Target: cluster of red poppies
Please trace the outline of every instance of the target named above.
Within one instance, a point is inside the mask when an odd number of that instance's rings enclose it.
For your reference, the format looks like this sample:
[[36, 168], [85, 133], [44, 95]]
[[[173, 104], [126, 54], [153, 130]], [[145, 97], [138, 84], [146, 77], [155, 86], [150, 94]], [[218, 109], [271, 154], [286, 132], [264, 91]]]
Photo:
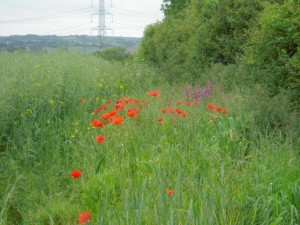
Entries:
[[[148, 104], [146, 100], [141, 100], [141, 101], [131, 98], [127, 98], [123, 96], [113, 104], [110, 100], [106, 100], [103, 105], [96, 108], [93, 112], [94, 115], [98, 117], [98, 118], [91, 121], [90, 125], [96, 128], [100, 128], [109, 124], [114, 125], [118, 125], [122, 124], [126, 117], [137, 120], [141, 119], [139, 115]], [[199, 101], [187, 102], [179, 101], [175, 104], [168, 104], [160, 110], [163, 115], [157, 118], [157, 122], [163, 126], [163, 122], [165, 118], [170, 119], [175, 122], [179, 119], [188, 117], [190, 115], [185, 111], [190, 107], [197, 106], [201, 103]], [[220, 106], [216, 106], [210, 103], [206, 106], [210, 111], [220, 113], [224, 115], [228, 114], [228, 110]], [[90, 216], [90, 212], [86, 211], [78, 215], [78, 220], [83, 224], [89, 223], [91, 220]], [[81, 170], [74, 170], [70, 175], [75, 179], [79, 178], [82, 174]], [[147, 95], [155, 98], [159, 97], [159, 91], [151, 91], [146, 93]], [[106, 138], [102, 135], [96, 136], [96, 142], [100, 144], [104, 142]], [[173, 195], [173, 188], [167, 188], [166, 193], [169, 197]], [[211, 118], [216, 119], [218, 116], [212, 113], [211, 113]]]

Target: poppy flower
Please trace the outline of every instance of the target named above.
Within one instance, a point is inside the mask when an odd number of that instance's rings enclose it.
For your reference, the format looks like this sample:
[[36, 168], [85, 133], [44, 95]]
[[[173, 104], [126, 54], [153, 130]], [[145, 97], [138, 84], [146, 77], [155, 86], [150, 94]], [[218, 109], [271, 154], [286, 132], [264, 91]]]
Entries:
[[89, 222], [91, 222], [90, 213], [89, 211], [84, 211], [83, 213], [79, 214], [78, 219], [81, 224], [91, 223]]
[[161, 110], [164, 115], [166, 113], [166, 109], [162, 108], [164, 109]]
[[97, 143], [103, 143], [105, 139], [104, 136], [98, 136], [96, 139]]
[[105, 103], [106, 104], [110, 104], [112, 102], [110, 100], [106, 100]]
[[116, 104], [114, 108], [116, 109], [114, 110], [124, 110], [125, 106], [126, 105], [120, 104]]
[[127, 114], [127, 116], [132, 117], [134, 117], [137, 113], [141, 112], [137, 109], [131, 108], [129, 108]]
[[138, 101], [135, 100], [131, 98], [127, 99], [124, 101], [128, 104], [134, 104], [138, 102]]
[[127, 116], [131, 117], [135, 116], [136, 112], [134, 111], [129, 111], [127, 114]]
[[208, 109], [210, 110], [214, 109], [214, 105], [211, 103], [210, 102], [207, 106]]
[[82, 174], [81, 170], [75, 170], [71, 172], [70, 175], [73, 179], [75, 179], [79, 178]]
[[172, 196], [174, 192], [173, 189], [169, 188], [168, 190], [167, 188], [167, 194], [168, 196]]
[[117, 113], [117, 111], [116, 110], [113, 110], [109, 112], [108, 111], [109, 117], [115, 116]]
[[195, 106], [196, 105], [199, 105], [200, 102], [198, 101], [194, 101]]
[[192, 103], [191, 102], [187, 102], [186, 104], [188, 107], [192, 106]]
[[226, 114], [228, 114], [228, 110], [226, 109], [225, 109], [221, 112], [225, 115]]
[[181, 109], [177, 108], [176, 111], [177, 114], [179, 114], [183, 113]]
[[162, 116], [161, 118], [160, 116], [157, 120], [158, 122], [162, 122], [163, 120]]
[[109, 119], [110, 116], [109, 113], [104, 113], [106, 114], [103, 114], [102, 113], [101, 118], [105, 120]]
[[221, 112], [222, 111], [222, 107], [220, 106], [219, 106], [214, 109], [218, 112]]
[[185, 103], [181, 101], [178, 102], [179, 105], [183, 105]]
[[146, 105], [147, 104], [146, 100], [142, 100], [142, 104]]
[[168, 112], [172, 114], [174, 113], [174, 110], [172, 106], [169, 106], [168, 108]]
[[183, 113], [182, 115], [181, 113], [181, 118], [184, 118], [188, 116], [188, 114], [187, 113]]
[[120, 117], [115, 117], [113, 121], [112, 120], [113, 124], [117, 125], [122, 123], [124, 119], [123, 117], [119, 116]]
[[103, 127], [104, 125], [104, 123], [98, 120], [93, 120], [93, 122], [92, 120], [90, 124], [95, 127]]
[[159, 96], [159, 92], [157, 91], [150, 91], [152, 92], [147, 92], [147, 96], [148, 95], [155, 97], [158, 97]]

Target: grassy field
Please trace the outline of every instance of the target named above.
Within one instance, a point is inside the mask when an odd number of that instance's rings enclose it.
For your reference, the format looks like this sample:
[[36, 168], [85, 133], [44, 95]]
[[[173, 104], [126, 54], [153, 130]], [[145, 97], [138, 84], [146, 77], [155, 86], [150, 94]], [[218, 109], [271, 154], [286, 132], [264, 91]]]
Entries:
[[58, 51], [51, 53], [29, 53], [23, 52], [1, 53], [0, 58], [0, 141], [0, 224], [50, 225], [55, 224], [67, 225], [80, 224], [132, 224], [148, 225], [158, 224], [239, 225], [300, 224], [300, 167], [299, 146], [282, 131], [258, 126], [251, 108], [251, 97], [245, 90], [226, 92], [220, 83], [203, 79], [195, 84], [184, 83], [173, 85], [166, 83], [159, 72], [135, 62], [125, 64], [109, 63], [85, 54]]

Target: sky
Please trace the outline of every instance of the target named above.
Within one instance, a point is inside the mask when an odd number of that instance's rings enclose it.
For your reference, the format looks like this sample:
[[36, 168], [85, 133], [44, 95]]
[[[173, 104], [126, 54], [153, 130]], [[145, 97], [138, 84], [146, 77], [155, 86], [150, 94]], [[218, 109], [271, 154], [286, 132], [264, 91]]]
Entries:
[[[98, 19], [97, 15], [92, 15], [98, 13], [99, 0], [9, 0], [0, 0], [0, 36], [21, 35], [29, 34], [44, 35], [57, 35], [61, 36], [70, 35], [98, 35], [97, 30], [91, 30], [98, 26]], [[106, 33], [107, 36], [137, 37], [142, 37], [145, 27], [150, 24], [163, 20], [163, 14], [160, 9], [163, 0], [105, 0], [105, 9], [106, 13], [105, 20], [105, 24], [107, 28]]]

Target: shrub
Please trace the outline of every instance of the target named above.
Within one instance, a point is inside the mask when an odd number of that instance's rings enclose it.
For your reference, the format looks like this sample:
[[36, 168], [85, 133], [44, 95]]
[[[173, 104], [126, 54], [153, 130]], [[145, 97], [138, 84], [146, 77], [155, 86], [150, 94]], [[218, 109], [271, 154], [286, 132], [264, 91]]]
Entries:
[[300, 31], [300, 1], [287, 1], [283, 4], [268, 4], [262, 14], [258, 22], [258, 26], [251, 31], [252, 35], [247, 47], [247, 53], [245, 58], [247, 62], [267, 72], [262, 76], [256, 77], [256, 81], [267, 85], [272, 95], [278, 94], [282, 88], [288, 89], [292, 97], [292, 101], [299, 105], [300, 103]]
[[95, 53], [93, 53], [97, 56], [99, 56], [106, 60], [113, 61], [123, 61], [131, 57], [130, 56], [130, 55], [125, 48], [119, 47], [111, 47], [113, 48], [109, 48], [102, 51], [98, 51]]

